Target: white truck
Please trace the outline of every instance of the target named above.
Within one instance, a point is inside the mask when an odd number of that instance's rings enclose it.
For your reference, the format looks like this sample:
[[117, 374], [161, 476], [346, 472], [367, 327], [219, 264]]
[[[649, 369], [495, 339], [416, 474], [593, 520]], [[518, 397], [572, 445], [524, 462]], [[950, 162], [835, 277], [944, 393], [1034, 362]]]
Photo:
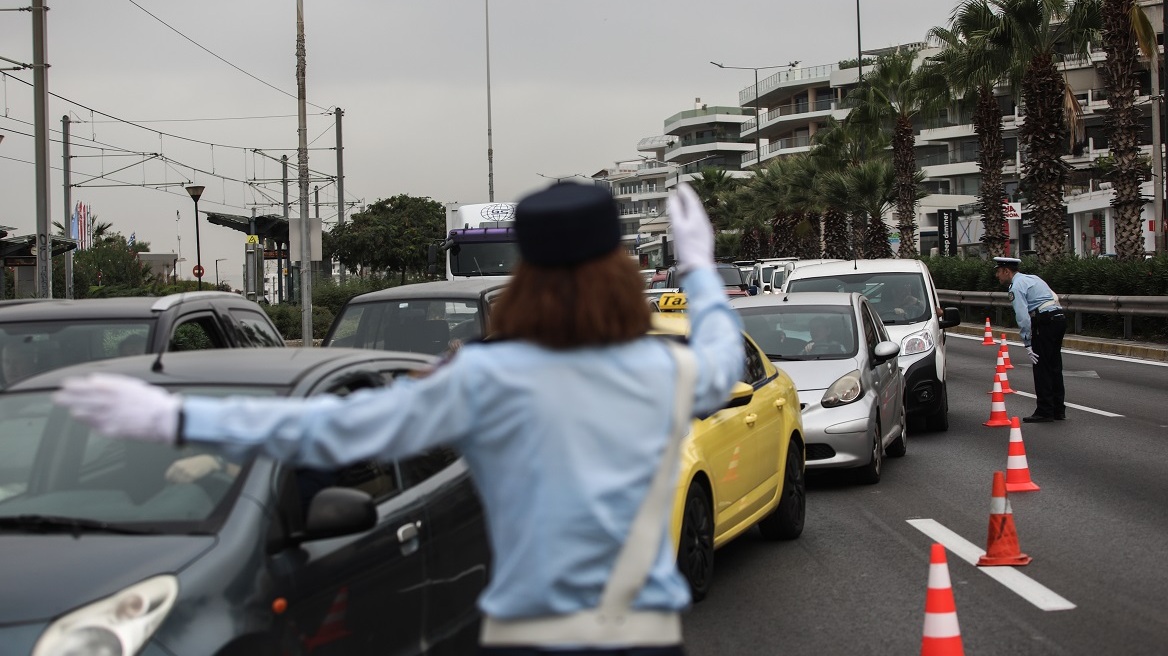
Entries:
[[455, 280], [469, 277], [510, 275], [518, 258], [518, 248], [515, 235], [514, 218], [516, 202], [461, 205], [454, 203], [446, 203], [446, 235], [443, 241], [430, 247], [428, 257], [431, 273], [438, 273], [438, 255], [444, 252], [446, 256], [446, 280]]

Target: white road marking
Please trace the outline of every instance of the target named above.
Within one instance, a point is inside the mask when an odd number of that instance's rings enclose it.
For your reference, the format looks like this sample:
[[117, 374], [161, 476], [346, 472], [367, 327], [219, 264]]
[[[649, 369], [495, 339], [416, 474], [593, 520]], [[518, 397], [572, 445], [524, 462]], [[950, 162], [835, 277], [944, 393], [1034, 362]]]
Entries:
[[[1113, 418], [1118, 417], [1123, 417], [1124, 415], [1088, 407], [1068, 402], [1064, 402], [1065, 406]], [[1015, 393], [1020, 396], [1024, 396], [1030, 398], [1037, 398], [1036, 395], [1022, 391], [1015, 390]]]
[[[1077, 608], [1073, 603], [1030, 578], [1014, 567], [997, 566], [977, 568], [1041, 610], [1048, 611], [1067, 610]], [[974, 566], [985, 551], [933, 519], [911, 519], [907, 522], [963, 560]]]
[[[1153, 366], [1168, 367], [1168, 362], [1165, 362], [1101, 353], [1090, 352], [1064, 348], [1063, 352], [1079, 356], [1092, 357]], [[983, 337], [953, 333], [946, 333], [946, 337], [980, 341], [985, 338]], [[1007, 344], [1013, 346], [1022, 346], [1021, 342], [1007, 340]], [[995, 342], [1000, 344], [1000, 338]]]

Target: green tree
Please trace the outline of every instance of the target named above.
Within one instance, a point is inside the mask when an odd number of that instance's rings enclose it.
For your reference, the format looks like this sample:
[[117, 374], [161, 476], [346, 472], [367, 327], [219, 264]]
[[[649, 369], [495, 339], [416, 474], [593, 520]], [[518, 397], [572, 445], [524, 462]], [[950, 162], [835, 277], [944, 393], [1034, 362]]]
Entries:
[[[74, 298], [153, 295], [158, 293], [165, 281], [151, 272], [150, 267], [138, 258], [138, 252], [149, 252], [149, 242], [137, 242], [133, 247], [129, 246], [125, 237], [110, 228], [105, 228], [100, 240], [95, 239], [91, 248], [74, 252], [73, 267]], [[64, 257], [54, 257], [53, 262], [54, 290], [65, 290]]]
[[708, 167], [703, 169], [691, 179], [689, 183], [702, 202], [707, 211], [716, 232], [728, 229], [734, 224], [736, 217], [730, 211], [729, 205], [732, 197], [740, 185], [740, 181], [729, 174], [725, 169], [714, 167]]
[[895, 177], [895, 214], [900, 235], [899, 257], [913, 257], [917, 256], [916, 237], [916, 205], [919, 194], [915, 184], [917, 168], [915, 157], [915, 132], [913, 121], [917, 116], [931, 114], [948, 102], [948, 87], [933, 67], [916, 67], [918, 51], [913, 48], [902, 48], [877, 58], [875, 67], [866, 72], [860, 85], [849, 94], [848, 101], [854, 108], [849, 120], [860, 122], [890, 126], [892, 137], [892, 158]]
[[954, 11], [948, 28], [937, 27], [930, 31], [930, 37], [944, 49], [928, 62], [968, 104], [971, 100], [973, 106], [972, 123], [978, 139], [978, 163], [980, 178], [977, 204], [983, 226], [982, 241], [992, 257], [1007, 255], [1009, 237], [1004, 212], [1003, 201], [1005, 197], [1002, 170], [1004, 152], [1001, 108], [994, 92], [999, 83], [1008, 82], [1013, 63], [1009, 52], [996, 47], [979, 37], [994, 28], [997, 18], [986, 0], [966, 0]]
[[325, 257], [336, 257], [347, 270], [354, 273], [364, 266], [376, 274], [391, 271], [400, 272], [400, 282], [404, 284], [408, 273], [421, 274], [426, 270], [428, 246], [442, 239], [445, 231], [445, 214], [443, 206], [429, 197], [416, 197], [403, 194], [371, 204], [362, 212], [354, 214], [349, 221], [330, 230], [324, 249]]
[[1028, 156], [1022, 167], [1022, 186], [1037, 229], [1037, 248], [1040, 261], [1046, 263], [1064, 254], [1066, 247], [1065, 208], [1062, 195], [1070, 167], [1060, 158], [1068, 150], [1070, 134], [1080, 131], [1079, 106], [1058, 64], [1073, 56], [1087, 56], [1091, 42], [1097, 38], [1100, 21], [1098, 0], [987, 0], [997, 17], [992, 28], [979, 38], [987, 39], [986, 46], [1013, 53], [1012, 79], [1020, 79], [1021, 97], [1025, 110], [1025, 120], [1019, 131], [1020, 141]]
[[[1102, 78], [1106, 86], [1109, 109], [1105, 120], [1109, 133], [1109, 147], [1114, 166], [1107, 177], [1113, 183], [1114, 195], [1111, 202], [1115, 224], [1117, 257], [1127, 260], [1143, 260], [1144, 254], [1141, 214], [1144, 203], [1139, 187], [1144, 180], [1144, 164], [1139, 152], [1139, 139], [1142, 115], [1135, 103], [1139, 88], [1136, 72], [1141, 52], [1155, 64], [1158, 56], [1156, 34], [1142, 8], [1133, 0], [1102, 0], [1100, 11], [1102, 30], [1102, 46], [1107, 56], [1101, 67]], [[1152, 71], [1158, 71], [1158, 66], [1154, 65]]]

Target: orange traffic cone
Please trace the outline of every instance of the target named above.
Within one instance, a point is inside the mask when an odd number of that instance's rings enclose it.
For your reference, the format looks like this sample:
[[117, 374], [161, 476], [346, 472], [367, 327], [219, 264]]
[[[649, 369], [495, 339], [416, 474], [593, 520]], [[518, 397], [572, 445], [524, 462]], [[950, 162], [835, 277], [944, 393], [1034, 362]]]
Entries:
[[1001, 383], [1001, 378], [999, 374], [995, 372], [994, 377], [994, 382], [990, 391], [987, 392], [987, 394], [1001, 393], [1004, 394]]
[[1014, 368], [1010, 360], [1008, 346], [1006, 340], [1006, 336], [1003, 332], [1001, 335], [1000, 350], [1000, 355], [1002, 356], [1006, 369], [1009, 370]]
[[346, 625], [347, 602], [348, 594], [347, 587], [341, 587], [334, 598], [323, 621], [315, 634], [303, 640], [304, 645], [310, 651], [322, 646], [347, 637], [351, 634]]
[[740, 447], [736, 445], [727, 469], [722, 479], [722, 482], [730, 482], [738, 479], [738, 470], [740, 458]]
[[1016, 392], [1010, 387], [1007, 372], [1005, 368], [1004, 361], [1001, 352], [999, 352], [996, 363], [995, 375], [1001, 380], [1002, 390], [1003, 394], [1012, 394]]
[[931, 549], [922, 643], [920, 656], [964, 656], [964, 654], [944, 546], [934, 542]]
[[982, 345], [996, 345], [996, 342], [994, 341], [989, 317], [987, 317], [985, 323], [985, 330]]
[[[995, 382], [995, 387], [991, 394], [991, 414], [989, 420], [983, 425], [993, 427], [1001, 427], [1010, 426], [1010, 422], [1005, 408], [1004, 395], [1000, 388], [999, 382]], [[996, 381], [1000, 381], [1000, 376], [996, 376]]]
[[1037, 491], [1041, 488], [1032, 481], [1029, 470], [1022, 438], [1019, 417], [1011, 417], [1011, 427], [1008, 452], [1008, 459], [1006, 473], [1006, 489], [1008, 493], [1031, 491]]
[[1032, 559], [1028, 555], [1021, 553], [1010, 504], [1007, 497], [1005, 478], [1002, 472], [995, 471], [993, 477], [992, 495], [986, 552], [977, 562], [977, 566], [1022, 566], [1030, 563]]

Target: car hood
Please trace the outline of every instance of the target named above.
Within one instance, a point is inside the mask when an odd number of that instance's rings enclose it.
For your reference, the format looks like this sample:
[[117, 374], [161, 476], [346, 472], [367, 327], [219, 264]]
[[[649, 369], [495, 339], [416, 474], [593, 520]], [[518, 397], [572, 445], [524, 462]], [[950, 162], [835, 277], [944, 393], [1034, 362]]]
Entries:
[[177, 572], [212, 546], [217, 538], [210, 536], [82, 535], [76, 538], [68, 534], [18, 534], [0, 533], [0, 580], [4, 581], [5, 594], [0, 595], [0, 625], [46, 621], [91, 602], [111, 595], [137, 582], [158, 574]]
[[911, 334], [919, 332], [928, 326], [927, 320], [915, 323], [902, 325], [891, 325], [885, 324], [885, 328], [889, 336], [889, 339], [899, 344], [903, 341], [903, 339]]
[[859, 361], [855, 357], [838, 360], [813, 360], [797, 361], [777, 360], [772, 363], [788, 374], [799, 391], [825, 389], [845, 374], [859, 368]]

